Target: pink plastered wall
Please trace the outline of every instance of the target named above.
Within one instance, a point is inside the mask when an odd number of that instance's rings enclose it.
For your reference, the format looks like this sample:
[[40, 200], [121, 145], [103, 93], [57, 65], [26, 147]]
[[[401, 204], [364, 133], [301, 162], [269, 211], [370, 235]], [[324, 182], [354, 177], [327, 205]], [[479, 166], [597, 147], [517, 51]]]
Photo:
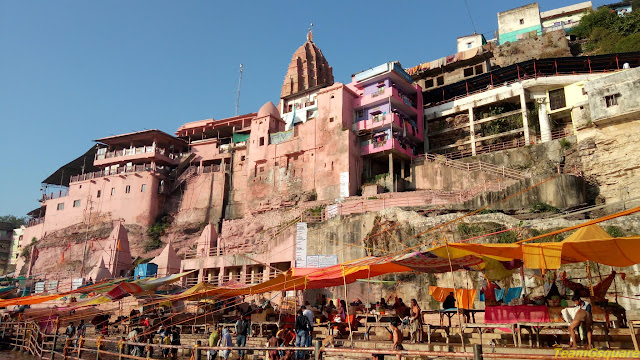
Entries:
[[[84, 181], [70, 183], [69, 196], [44, 201], [47, 208], [44, 223], [37, 236], [38, 240], [48, 232], [54, 231], [87, 221], [91, 212], [91, 218], [99, 219], [103, 221], [121, 219], [130, 224], [138, 224], [145, 227], [153, 224], [161, 210], [161, 199], [164, 195], [157, 194], [160, 183], [159, 177], [149, 172], [139, 172], [108, 176]], [[79, 199], [79, 206], [74, 207], [74, 203]], [[63, 204], [63, 210], [58, 210], [59, 204]], [[89, 199], [91, 203], [91, 211], [88, 206]], [[129, 185], [129, 194], [125, 191]], [[33, 231], [29, 230], [30, 236]], [[146, 188], [142, 190], [143, 184]], [[100, 197], [97, 196], [100, 190]]]

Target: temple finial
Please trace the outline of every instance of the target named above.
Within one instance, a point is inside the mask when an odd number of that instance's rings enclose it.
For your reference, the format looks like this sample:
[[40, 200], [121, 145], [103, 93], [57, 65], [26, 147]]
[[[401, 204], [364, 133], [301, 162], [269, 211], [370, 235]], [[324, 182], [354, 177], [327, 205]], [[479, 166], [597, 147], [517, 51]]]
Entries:
[[312, 33], [313, 23], [311, 23], [309, 28], [308, 31], [307, 37], [307, 41], [312, 42], [313, 42], [313, 35]]

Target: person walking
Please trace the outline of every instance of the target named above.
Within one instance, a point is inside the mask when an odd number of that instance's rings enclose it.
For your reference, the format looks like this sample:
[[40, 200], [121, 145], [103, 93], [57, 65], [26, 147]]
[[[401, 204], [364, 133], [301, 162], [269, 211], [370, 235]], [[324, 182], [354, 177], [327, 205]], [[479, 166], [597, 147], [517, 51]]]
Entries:
[[[402, 347], [403, 337], [402, 331], [399, 328], [400, 323], [397, 319], [393, 319], [391, 323], [392, 333], [393, 343], [392, 350], [404, 350], [403, 345]], [[396, 357], [397, 360], [401, 360], [401, 354], [397, 354]]]
[[310, 325], [310, 329], [307, 335], [307, 340], [305, 346], [310, 347], [312, 346], [313, 327], [315, 315], [312, 310], [309, 309], [305, 306], [300, 307], [303, 311], [303, 315], [307, 317], [309, 321]]
[[[307, 343], [307, 335], [311, 329], [311, 325], [308, 318], [303, 315], [302, 309], [298, 310], [295, 325], [296, 336], [295, 343], [295, 347], [305, 347]], [[296, 359], [303, 359], [306, 355], [305, 351], [296, 351]]]
[[[221, 346], [228, 347], [232, 347], [233, 343], [232, 338], [228, 329], [224, 328], [223, 327], [222, 334], [222, 340], [221, 338], [222, 343]], [[223, 350], [221, 353], [222, 357], [226, 360], [229, 358], [231, 351], [230, 349], [226, 349], [228, 350]]]
[[[246, 346], [247, 336], [251, 335], [250, 323], [248, 319], [247, 320], [247, 315], [243, 315], [235, 324], [236, 340], [236, 344], [238, 347], [242, 347]], [[246, 351], [244, 350], [239, 350], [239, 354], [240, 360], [244, 360], [244, 358]]]
[[416, 342], [421, 343], [423, 342], [423, 334], [422, 317], [421, 310], [418, 304], [416, 299], [411, 299], [411, 303], [410, 316], [409, 318], [410, 324], [411, 342], [416, 343]]
[[[221, 337], [220, 326], [217, 326], [211, 334], [208, 339], [209, 347], [214, 347], [219, 345]], [[218, 351], [216, 350], [208, 350], [207, 353], [208, 356], [208, 360], [213, 360], [217, 357]]]

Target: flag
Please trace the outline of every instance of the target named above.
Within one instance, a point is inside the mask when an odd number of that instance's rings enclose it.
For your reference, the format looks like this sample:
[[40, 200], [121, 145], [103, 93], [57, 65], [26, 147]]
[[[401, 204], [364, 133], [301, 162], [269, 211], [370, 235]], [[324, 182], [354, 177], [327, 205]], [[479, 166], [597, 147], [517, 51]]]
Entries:
[[95, 250], [94, 249], [94, 243], [92, 240], [91, 245], [91, 251]]
[[118, 251], [122, 251], [121, 243], [120, 240], [118, 240], [117, 245], [117, 247]]
[[71, 247], [71, 243], [69, 242], [66, 249], [70, 249]]
[[64, 261], [64, 251], [62, 254], [61, 263], [65, 262]]

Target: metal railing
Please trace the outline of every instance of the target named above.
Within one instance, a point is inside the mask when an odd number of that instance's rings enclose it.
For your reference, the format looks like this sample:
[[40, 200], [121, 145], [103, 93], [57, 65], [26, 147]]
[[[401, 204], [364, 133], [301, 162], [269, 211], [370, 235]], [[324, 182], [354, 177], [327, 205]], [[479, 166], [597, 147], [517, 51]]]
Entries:
[[115, 169], [106, 169], [94, 172], [71, 176], [70, 181], [71, 182], [83, 181], [103, 177], [128, 173], [143, 172], [155, 172], [160, 173], [166, 175], [168, 174], [168, 169], [161, 167], [156, 166], [155, 168], [152, 164], [137, 164], [139, 165], [126, 166], [122, 166]]
[[[481, 344], [467, 345], [463, 329], [459, 351], [403, 350], [393, 350], [390, 341], [387, 348], [379, 348], [371, 346], [364, 348], [355, 348], [352, 339], [350, 347], [324, 347], [321, 340], [316, 340], [313, 347], [303, 347], [283, 346], [279, 347], [259, 346], [202, 346], [202, 340], [190, 340], [191, 344], [177, 345], [165, 345], [153, 343], [148, 335], [139, 334], [132, 340], [116, 340], [84, 336], [76, 343], [76, 338], [68, 338], [63, 335], [57, 335], [58, 330], [57, 325], [53, 334], [49, 334], [34, 322], [28, 322], [19, 322], [3, 323], [0, 329], [3, 339], [8, 336], [8, 346], [13, 349], [40, 359], [48, 358], [52, 360], [59, 359], [108, 359], [112, 358], [142, 360], [156, 358], [165, 351], [173, 353], [181, 357], [188, 356], [195, 360], [204, 360], [208, 350], [221, 351], [241, 351], [268, 356], [268, 352], [272, 350], [295, 353], [301, 352], [310, 354], [316, 360], [320, 360], [323, 356], [328, 356], [342, 358], [346, 356], [371, 356], [390, 355], [432, 358], [438, 357], [449, 358], [463, 358], [480, 359], [484, 358], [499, 359], [552, 359], [554, 354], [508, 353], [491, 351], [484, 353]], [[586, 358], [569, 356], [565, 359], [573, 360]], [[606, 356], [612, 360], [618, 360], [629, 358], [612, 357]], [[218, 324], [228, 327], [232, 324]], [[473, 348], [473, 352], [466, 351]]]
[[[476, 147], [476, 154], [474, 155], [471, 148], [463, 149], [458, 151], [439, 154], [453, 160], [493, 152], [523, 147], [529, 145], [534, 145], [542, 143], [542, 140], [540, 136], [531, 138], [529, 143], [525, 142], [524, 138], [520, 138], [510, 141], [493, 144], [481, 145]], [[571, 129], [566, 128], [551, 132], [551, 141], [573, 135], [573, 130]]]
[[481, 161], [465, 162], [451, 159], [444, 155], [428, 153], [420, 156], [426, 160], [469, 172], [474, 171], [480, 171], [516, 180], [520, 180], [531, 177], [531, 174], [522, 172], [503, 166], [497, 166], [493, 164]]

